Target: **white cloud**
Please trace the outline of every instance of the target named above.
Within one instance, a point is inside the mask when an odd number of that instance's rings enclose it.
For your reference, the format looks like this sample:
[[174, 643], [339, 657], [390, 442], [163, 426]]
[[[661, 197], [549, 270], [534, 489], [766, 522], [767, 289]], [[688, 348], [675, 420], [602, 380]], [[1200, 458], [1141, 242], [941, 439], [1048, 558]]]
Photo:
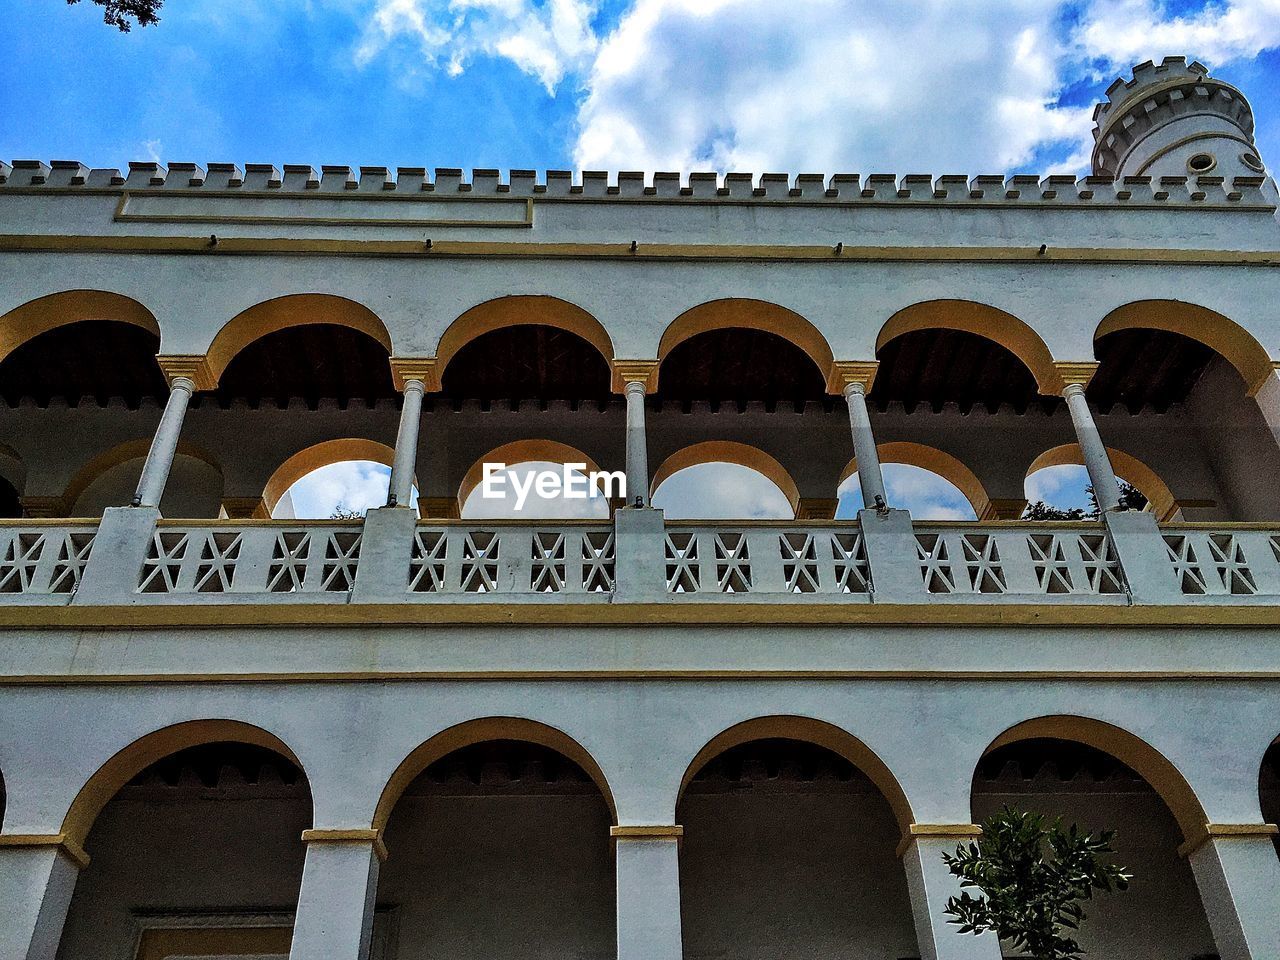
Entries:
[[595, 51], [598, 40], [590, 24], [598, 4], [593, 0], [377, 0], [356, 53], [357, 63], [367, 62], [397, 40], [406, 39], [417, 44], [426, 62], [456, 76], [464, 72], [471, 60], [479, 55], [505, 58], [538, 80], [552, 94], [568, 72], [581, 71]]
[[789, 519], [795, 515], [787, 498], [774, 483], [752, 469], [735, 464], [721, 463], [706, 463], [680, 470], [668, 477], [653, 494], [653, 505], [663, 509], [669, 519], [728, 520], [761, 519]]
[[1043, 468], [1029, 475], [1025, 480], [1024, 489], [1027, 500], [1032, 503], [1040, 501], [1059, 509], [1067, 509], [1077, 507], [1087, 509], [1091, 506], [1086, 488], [1089, 484], [1088, 474], [1084, 466], [1067, 464]]
[[1158, 61], [1167, 55], [1191, 54], [1216, 64], [1255, 57], [1264, 50], [1280, 45], [1280, 0], [1233, 0], [1224, 4], [1210, 4], [1192, 16], [1167, 16], [1161, 4], [1149, 0], [1113, 0], [1093, 6], [1077, 34], [1077, 41], [1083, 50], [1112, 64], [1132, 64], [1151, 59]]
[[[976, 520], [976, 514], [963, 493], [948, 480], [923, 468], [908, 464], [890, 463], [883, 465], [882, 470], [888, 499], [891, 506], [909, 510], [915, 519], [930, 520]], [[857, 473], [845, 479], [838, 489], [841, 505], [839, 516], [853, 516], [863, 503]]]
[[330, 517], [339, 506], [346, 511], [363, 511], [384, 505], [387, 499], [390, 470], [382, 464], [366, 461], [347, 461], [328, 465], [311, 472], [293, 484], [287, 492], [292, 501], [294, 514], [298, 519], [321, 519]]

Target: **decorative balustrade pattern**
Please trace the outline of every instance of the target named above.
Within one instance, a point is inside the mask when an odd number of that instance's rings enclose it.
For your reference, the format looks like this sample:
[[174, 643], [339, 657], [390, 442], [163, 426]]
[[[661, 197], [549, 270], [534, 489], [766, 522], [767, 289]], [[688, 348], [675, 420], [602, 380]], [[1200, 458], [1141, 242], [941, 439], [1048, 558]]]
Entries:
[[12, 526], [0, 527], [0, 594], [47, 595], [72, 595], [78, 587], [92, 550], [96, 534], [96, 523], [88, 523], [63, 527], [45, 526], [34, 527]]
[[465, 527], [461, 526], [419, 526], [415, 533], [410, 565], [408, 590], [412, 593], [460, 594], [610, 594], [615, 588], [615, 539], [612, 527], [567, 527], [552, 529], [524, 526]]
[[805, 528], [744, 525], [720, 528], [668, 528], [664, 548], [667, 592], [674, 594], [728, 594], [751, 593], [786, 594], [870, 594], [871, 576], [862, 535], [856, 524], [839, 528]]
[[140, 594], [208, 593], [348, 593], [354, 585], [362, 541], [362, 524], [337, 525], [317, 523], [305, 526], [258, 525], [239, 527], [220, 525], [160, 526], [153, 534], [137, 588]]
[[1114, 545], [1099, 524], [1095, 529], [1059, 528], [1039, 523], [993, 528], [951, 526], [939, 529], [920, 525], [916, 526], [916, 547], [924, 588], [931, 594], [982, 594], [1099, 595], [1124, 594], [1125, 587]]
[[[119, 602], [148, 602], [164, 598], [239, 601], [267, 595], [336, 602], [361, 599], [358, 575], [364, 550], [381, 558], [364, 576], [382, 576], [377, 601], [402, 595], [405, 600], [612, 598], [619, 587], [619, 539], [612, 524], [422, 523], [413, 528], [411, 542], [368, 544], [362, 522], [211, 523], [160, 523], [151, 533], [136, 581], [124, 572]], [[627, 543], [628, 556], [653, 570], [653, 582], [639, 593], [644, 600], [749, 596], [818, 600], [872, 600], [876, 562], [913, 557], [920, 578], [895, 592], [922, 602], [1007, 598], [1010, 602], [1124, 601], [1128, 593], [1120, 552], [1102, 524], [918, 524], [902, 543], [880, 540], [877, 555], [857, 523], [789, 524], [766, 521], [734, 524], [668, 522], [663, 533]], [[1159, 583], [1145, 602], [1194, 602], [1196, 598], [1215, 598], [1220, 602], [1275, 602], [1280, 596], [1280, 530], [1248, 525], [1167, 525], [1157, 533], [1153, 523], [1134, 553], [1124, 553], [1125, 564], [1136, 558]], [[74, 597], [90, 567], [94, 546], [103, 542], [96, 521], [64, 524], [0, 524], [0, 594], [27, 603], [65, 603]], [[119, 561], [102, 545], [104, 565]]]

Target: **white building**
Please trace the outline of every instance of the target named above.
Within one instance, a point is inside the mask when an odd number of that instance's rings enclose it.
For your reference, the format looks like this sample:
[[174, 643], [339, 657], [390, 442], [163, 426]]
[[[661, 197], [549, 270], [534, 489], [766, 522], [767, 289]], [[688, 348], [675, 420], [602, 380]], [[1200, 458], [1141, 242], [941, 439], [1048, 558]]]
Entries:
[[[133, 164], [127, 175], [66, 162], [0, 164], [0, 500], [12, 518], [0, 526], [0, 960], [113, 960], [290, 956], [294, 960], [799, 960], [998, 960], [998, 941], [956, 934], [942, 908], [956, 887], [939, 858], [1004, 801], [1119, 830], [1119, 858], [1137, 875], [1130, 892], [1096, 901], [1081, 942], [1101, 960], [1280, 959], [1280, 748], [1280, 378], [1280, 239], [1276, 191], [1255, 151], [1248, 102], [1195, 63], [1140, 65], [1099, 109], [1094, 177], [608, 175], [412, 169]], [[573, 461], [627, 473], [632, 502], [601, 521], [457, 519], [484, 462]], [[673, 522], [647, 504], [648, 493], [677, 470], [710, 460], [751, 466], [776, 483], [796, 508], [793, 521]], [[355, 458], [392, 464], [392, 503], [359, 521], [269, 520], [285, 489], [316, 466]], [[1104, 512], [1097, 523], [1022, 522], [1027, 474], [1063, 462], [1085, 464]], [[919, 464], [952, 481], [972, 502], [977, 522], [916, 521], [885, 495], [881, 462]], [[869, 511], [833, 520], [837, 484], [856, 471]], [[1120, 510], [1117, 474], [1147, 496], [1149, 510]]]

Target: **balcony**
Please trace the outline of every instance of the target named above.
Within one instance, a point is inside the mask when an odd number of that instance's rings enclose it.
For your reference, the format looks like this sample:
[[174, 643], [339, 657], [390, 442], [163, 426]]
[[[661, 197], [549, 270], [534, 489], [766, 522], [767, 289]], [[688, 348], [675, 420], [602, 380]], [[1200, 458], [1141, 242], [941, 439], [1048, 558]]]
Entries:
[[535, 605], [802, 605], [851, 608], [861, 605], [1094, 605], [1274, 604], [1280, 596], [1280, 524], [1157, 524], [1151, 513], [1112, 513], [1100, 523], [912, 522], [906, 511], [863, 511], [858, 521], [665, 522], [660, 510], [621, 509], [612, 523], [551, 521], [421, 521], [405, 508], [373, 510], [365, 521], [190, 521], [161, 519], [153, 508], [111, 508], [102, 520], [10, 521], [0, 527], [0, 607], [315, 604], [490, 605], [510, 609]]

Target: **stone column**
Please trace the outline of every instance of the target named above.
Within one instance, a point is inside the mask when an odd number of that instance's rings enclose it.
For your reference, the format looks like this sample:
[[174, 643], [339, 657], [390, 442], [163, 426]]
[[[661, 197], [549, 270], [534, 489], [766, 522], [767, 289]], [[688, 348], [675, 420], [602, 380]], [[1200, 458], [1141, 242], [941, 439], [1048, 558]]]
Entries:
[[648, 505], [650, 494], [645, 412], [645, 386], [643, 382], [628, 381], [625, 388], [626, 406], [626, 467], [628, 504]]
[[133, 500], [133, 506], [158, 507], [160, 503], [176, 452], [186, 411], [195, 386], [194, 381], [187, 376], [177, 376], [172, 378], [170, 385], [171, 392], [146, 458]]
[[88, 856], [75, 844], [61, 834], [45, 836], [0, 836], [0, 957], [22, 960], [55, 960], [78, 874], [88, 862]]
[[650, 485], [645, 413], [645, 397], [656, 385], [658, 360], [615, 360], [613, 364], [613, 390], [624, 394], [626, 406], [625, 468], [627, 480], [627, 506], [648, 506], [650, 501]]
[[378, 830], [363, 828], [348, 830], [305, 830], [301, 836], [307, 847], [289, 960], [368, 960], [380, 863], [387, 855]]
[[960, 842], [976, 839], [982, 832], [976, 824], [910, 824], [908, 835], [899, 847], [899, 854], [903, 860], [921, 960], [1001, 960], [1000, 942], [994, 933], [986, 933], [979, 936], [960, 933], [944, 912], [948, 899], [960, 893], [960, 881], [952, 875], [942, 860], [942, 853], [953, 853]]
[[871, 425], [866, 400], [866, 393], [870, 390], [877, 368], [875, 363], [845, 364], [839, 372], [845, 381], [843, 391], [848, 407], [855, 461], [865, 508], [876, 509], [888, 504], [881, 466]]
[[1098, 506], [1103, 513], [1120, 510], [1120, 491], [1108, 453], [1101, 438], [1085, 395], [1085, 388], [1099, 365], [1093, 362], [1055, 364], [1064, 379], [1063, 393]]
[[682, 960], [682, 945], [678, 853], [684, 828], [674, 825], [658, 826], [617, 826], [610, 828], [616, 849], [617, 960]]
[[1182, 852], [1188, 856], [1221, 960], [1258, 960], [1280, 957], [1280, 863], [1272, 840], [1277, 827], [1267, 824], [1208, 824], [1205, 836], [1192, 844], [1184, 845]]
[[389, 486], [388, 506], [409, 507], [411, 503], [417, 451], [419, 442], [421, 411], [426, 386], [421, 379], [407, 379], [403, 388], [403, 401]]

